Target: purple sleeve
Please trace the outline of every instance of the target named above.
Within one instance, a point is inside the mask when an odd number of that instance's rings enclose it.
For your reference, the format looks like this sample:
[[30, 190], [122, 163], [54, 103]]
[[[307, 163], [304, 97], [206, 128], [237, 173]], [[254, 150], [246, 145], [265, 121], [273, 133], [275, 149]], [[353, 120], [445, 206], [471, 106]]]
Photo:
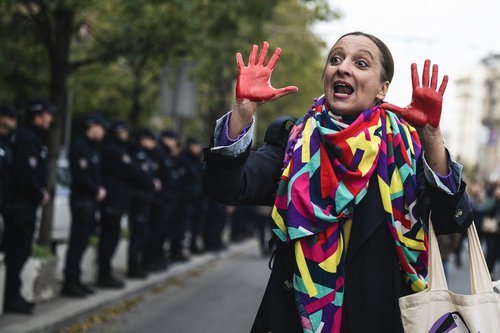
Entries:
[[247, 133], [252, 124], [250, 124], [244, 128], [242, 132], [241, 132], [235, 140], [231, 139], [228, 132], [230, 117], [231, 117], [231, 113], [230, 112], [226, 118], [226, 120], [224, 126], [224, 128], [220, 136], [218, 146], [228, 146], [236, 142]]
[[449, 170], [448, 174], [445, 176], [441, 176], [441, 175], [436, 173], [436, 174], [442, 183], [449, 189], [451, 193], [457, 193], [457, 185], [452, 172], [450, 166], [448, 166], [448, 170]]

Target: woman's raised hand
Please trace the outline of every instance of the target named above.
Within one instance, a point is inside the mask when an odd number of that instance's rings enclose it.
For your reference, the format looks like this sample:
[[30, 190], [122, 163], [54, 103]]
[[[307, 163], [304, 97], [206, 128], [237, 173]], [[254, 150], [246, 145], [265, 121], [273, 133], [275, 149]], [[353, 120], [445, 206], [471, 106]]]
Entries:
[[448, 76], [445, 75], [438, 90], [437, 91], [438, 73], [438, 65], [434, 64], [432, 68], [432, 75], [429, 82], [430, 66], [430, 60], [425, 60], [422, 78], [422, 85], [420, 85], [417, 69], [417, 66], [414, 62], [411, 66], [411, 74], [413, 90], [411, 103], [407, 107], [403, 108], [397, 106], [389, 103], [383, 103], [381, 107], [392, 111], [396, 113], [416, 127], [423, 127], [428, 124], [434, 128], [439, 128], [442, 106], [443, 95], [447, 86]]
[[238, 69], [238, 75], [236, 89], [236, 99], [240, 102], [246, 99], [255, 102], [264, 102], [273, 100], [298, 90], [296, 86], [290, 86], [278, 89], [271, 87], [270, 79], [272, 72], [276, 65], [281, 53], [281, 49], [277, 48], [267, 64], [265, 65], [269, 44], [264, 41], [262, 47], [257, 59], [258, 46], [254, 44], [249, 57], [248, 66], [244, 64], [241, 53], [236, 54]]

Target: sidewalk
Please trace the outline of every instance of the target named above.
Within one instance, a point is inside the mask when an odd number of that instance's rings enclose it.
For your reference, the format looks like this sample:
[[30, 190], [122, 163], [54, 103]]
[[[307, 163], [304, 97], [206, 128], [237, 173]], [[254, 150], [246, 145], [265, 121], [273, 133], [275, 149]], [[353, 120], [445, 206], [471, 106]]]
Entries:
[[59, 296], [52, 300], [44, 302], [38, 304], [33, 315], [20, 315], [7, 313], [0, 316], [0, 333], [20, 333], [57, 332], [106, 309], [122, 303], [157, 287], [164, 287], [167, 281], [204, 266], [242, 252], [249, 247], [258, 246], [256, 240], [250, 240], [237, 244], [231, 244], [226, 251], [218, 253], [207, 253], [192, 257], [187, 263], [177, 263], [170, 265], [167, 271], [150, 275], [146, 280], [126, 280], [126, 288], [119, 290], [96, 289], [95, 294], [83, 299], [68, 298]]

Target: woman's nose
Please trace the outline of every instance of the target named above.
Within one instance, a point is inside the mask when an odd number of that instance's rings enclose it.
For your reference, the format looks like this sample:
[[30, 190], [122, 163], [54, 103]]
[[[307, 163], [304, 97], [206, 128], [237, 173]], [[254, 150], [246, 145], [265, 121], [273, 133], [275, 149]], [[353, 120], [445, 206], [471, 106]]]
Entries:
[[343, 74], [345, 75], [349, 75], [352, 73], [351, 62], [348, 60], [346, 59], [342, 61], [338, 67], [338, 71]]

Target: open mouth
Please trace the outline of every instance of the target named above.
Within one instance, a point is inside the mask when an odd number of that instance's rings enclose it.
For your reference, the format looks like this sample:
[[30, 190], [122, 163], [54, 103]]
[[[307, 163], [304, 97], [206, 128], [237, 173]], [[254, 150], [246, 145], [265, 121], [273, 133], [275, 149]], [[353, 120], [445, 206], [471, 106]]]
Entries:
[[335, 94], [343, 95], [347, 96], [351, 95], [354, 91], [353, 87], [350, 85], [346, 83], [336, 82], [338, 83], [334, 83], [334, 87], [333, 87]]

